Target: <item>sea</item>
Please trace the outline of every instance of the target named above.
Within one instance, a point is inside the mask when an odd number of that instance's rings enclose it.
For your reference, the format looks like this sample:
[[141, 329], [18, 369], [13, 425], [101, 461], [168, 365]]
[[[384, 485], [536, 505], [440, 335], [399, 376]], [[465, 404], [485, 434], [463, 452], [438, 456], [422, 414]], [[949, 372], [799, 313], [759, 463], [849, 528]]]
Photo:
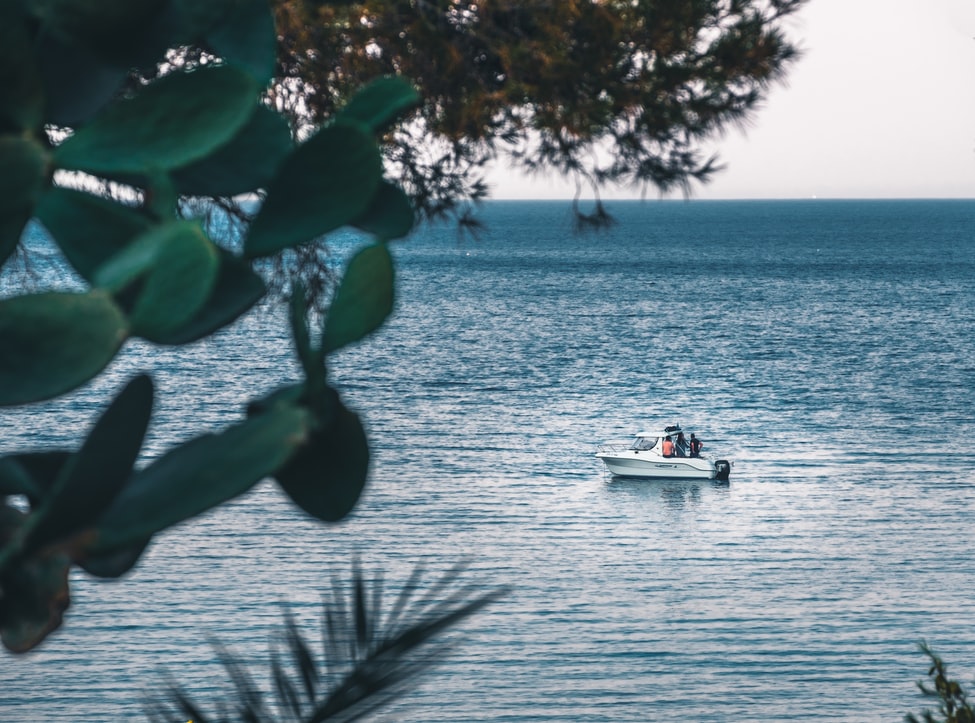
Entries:
[[[370, 719], [380, 721], [636, 722], [649, 721], [895, 721], [933, 706], [917, 689], [930, 664], [918, 647], [923, 640], [948, 663], [950, 676], [975, 687], [975, 200], [607, 201], [616, 225], [600, 231], [575, 229], [570, 201], [490, 201], [479, 210], [484, 229], [474, 237], [449, 223], [426, 225], [392, 246], [397, 272], [396, 310], [381, 331], [329, 359], [330, 380], [365, 423], [373, 453], [369, 483], [354, 513], [337, 525], [310, 520], [272, 482], [157, 537], [136, 569], [117, 582], [71, 573], [72, 602], [62, 627], [29, 655], [0, 654], [1, 721], [145, 721], [144, 699], [175, 681], [205, 710], [234, 699], [217, 651], [224, 645], [243, 659], [258, 686], [271, 688], [270, 654], [289, 614], [315, 650], [321, 649], [323, 609], [332, 590], [348, 590], [355, 570], [381, 588], [383, 610], [422, 568], [421, 590], [437, 595], [437, 580], [455, 568], [475, 593], [506, 590], [499, 599], [444, 635], [444, 657]], [[110, 396], [139, 370], [153, 374], [159, 392], [143, 464], [190, 437], [240, 421], [247, 402], [299, 377], [282, 308], [268, 303], [211, 339], [176, 349], [131, 342], [103, 376], [63, 399], [0, 412], [0, 452], [76, 447]], [[599, 444], [676, 422], [704, 439], [705, 452], [734, 462], [729, 482], [614, 479], [594, 455]], [[22, 284], [66, 283], [50, 247], [33, 231], [30, 273], [3, 277], [3, 294]], [[349, 231], [328, 242], [337, 269], [364, 240]]]

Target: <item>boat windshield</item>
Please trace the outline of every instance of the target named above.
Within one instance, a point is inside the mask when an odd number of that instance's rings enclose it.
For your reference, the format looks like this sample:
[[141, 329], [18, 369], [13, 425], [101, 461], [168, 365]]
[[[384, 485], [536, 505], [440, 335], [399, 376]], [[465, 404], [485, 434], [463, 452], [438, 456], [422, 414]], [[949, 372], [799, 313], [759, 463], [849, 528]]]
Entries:
[[656, 438], [651, 438], [638, 436], [635, 441], [632, 447], [633, 450], [638, 451], [649, 450], [653, 448], [656, 443]]

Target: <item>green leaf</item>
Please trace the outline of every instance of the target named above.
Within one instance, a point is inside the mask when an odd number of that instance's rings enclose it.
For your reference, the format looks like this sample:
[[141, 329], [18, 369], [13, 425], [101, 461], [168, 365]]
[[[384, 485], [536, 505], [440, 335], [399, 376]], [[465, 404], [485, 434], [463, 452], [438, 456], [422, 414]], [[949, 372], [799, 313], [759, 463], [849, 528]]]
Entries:
[[392, 311], [394, 300], [394, 271], [392, 259], [385, 243], [378, 243], [362, 249], [353, 257], [348, 266], [326, 317], [323, 339], [323, 350], [328, 353], [361, 339], [381, 326]]
[[151, 272], [163, 250], [172, 237], [186, 233], [186, 222], [172, 221], [167, 223], [150, 227], [99, 266], [92, 275], [92, 284], [115, 293], [120, 293]]
[[44, 107], [44, 121], [55, 125], [74, 127], [87, 121], [105, 106], [115, 95], [125, 79], [126, 68], [107, 64], [80, 48], [68, 44], [49, 33], [42, 33], [37, 39], [37, 47], [34, 54], [42, 81], [46, 103]]
[[297, 407], [282, 405], [230, 428], [218, 435], [204, 435], [181, 445], [134, 475], [98, 524], [98, 533], [92, 553], [101, 554], [138, 544], [160, 531], [194, 516], [243, 493], [279, 468], [307, 439], [310, 420], [308, 412]]
[[96, 270], [113, 256], [129, 245], [135, 238], [149, 228], [149, 221], [135, 210], [105, 198], [68, 188], [51, 187], [43, 195], [36, 209], [36, 215], [52, 236], [71, 265], [86, 281], [93, 281]]
[[23, 495], [31, 499], [39, 499], [43, 492], [34, 482], [30, 475], [14, 456], [0, 457], [0, 498], [7, 495]]
[[168, 75], [141, 89], [134, 97], [111, 104], [57, 148], [54, 157], [58, 167], [100, 174], [147, 172], [154, 169], [171, 170], [202, 159], [232, 139], [247, 122], [255, 109], [258, 89], [256, 83], [244, 71], [228, 66], [219, 66]]
[[248, 417], [262, 414], [279, 406], [292, 406], [304, 404], [306, 396], [305, 385], [301, 383], [280, 387], [264, 397], [250, 401], [247, 408]]
[[116, 397], [94, 426], [81, 448], [68, 462], [41, 507], [28, 518], [29, 531], [24, 544], [24, 552], [29, 553], [46, 545], [69, 537], [94, 523], [115, 498], [129, 477], [140, 450], [150, 417], [153, 399], [153, 385], [148, 375], [139, 375], [132, 379]]
[[73, 453], [63, 450], [44, 450], [46, 451], [14, 454], [6, 458], [18, 465], [27, 473], [36, 492], [32, 494], [28, 493], [28, 499], [32, 508], [36, 508], [54, 486], [64, 466], [71, 457]]
[[358, 416], [346, 408], [333, 390], [327, 390], [334, 398], [330, 407], [333, 413], [330, 423], [315, 432], [309, 440], [275, 475], [277, 481], [294, 502], [309, 514], [324, 521], [337, 521], [349, 514], [357, 502], [366, 483], [369, 465], [368, 441]]
[[165, 333], [155, 333], [152, 339], [155, 343], [173, 345], [190, 343], [208, 335], [232, 322], [256, 304], [266, 294], [266, 288], [262, 279], [250, 266], [225, 250], [219, 249], [220, 258], [218, 275], [209, 298], [195, 316], [183, 325]]
[[87, 293], [52, 292], [15, 297], [0, 301], [0, 407], [44, 400], [67, 392], [89, 380], [109, 363], [128, 335], [128, 326], [122, 312], [107, 293], [98, 290]]
[[72, 560], [91, 575], [104, 578], [117, 578], [127, 572], [136, 564], [147, 547], [151, 540], [147, 539], [128, 546], [100, 554], [90, 553], [87, 549], [81, 550]]
[[374, 80], [360, 90], [340, 112], [339, 119], [357, 121], [367, 126], [375, 132], [381, 131], [405, 111], [419, 104], [420, 97], [414, 88], [405, 80], [399, 77], [384, 77]]
[[381, 180], [382, 162], [375, 141], [362, 125], [343, 124], [326, 127], [296, 149], [285, 159], [268, 189], [267, 198], [250, 228], [245, 244], [245, 256], [252, 257], [265, 256], [314, 239], [351, 222], [366, 210]]
[[324, 387], [325, 377], [324, 356], [321, 351], [313, 346], [310, 336], [307, 318], [307, 307], [304, 287], [299, 282], [293, 286], [289, 309], [289, 316], [296, 353], [311, 387], [316, 388]]
[[154, 341], [182, 328], [199, 313], [209, 298], [219, 273], [219, 256], [217, 248], [207, 237], [198, 223], [191, 221], [175, 221], [149, 229], [95, 272], [95, 283], [118, 294], [138, 280], [142, 283], [130, 314], [132, 333]]
[[18, 4], [3, 1], [0, 5], [0, 132], [38, 128], [42, 125], [44, 100], [38, 68], [34, 54], [33, 41], [26, 18]]
[[193, 222], [177, 222], [159, 230], [165, 235], [130, 316], [133, 333], [152, 341], [163, 338], [185, 326], [203, 309], [214, 287], [219, 271], [219, 257], [216, 246], [208, 239], [199, 225]]
[[0, 221], [0, 267], [17, 247], [24, 227], [32, 215], [34, 206], [42, 191], [46, 176], [45, 156], [41, 148], [33, 142], [16, 137], [0, 136]]
[[183, 37], [180, 38], [188, 43], [202, 39], [211, 30], [219, 23], [227, 21], [239, 0], [207, 0], [207, 2], [200, 2], [196, 0], [172, 0], [171, 5], [178, 15]]
[[[9, 651], [16, 653], [23, 653], [38, 645], [48, 634], [60, 626], [64, 612], [69, 604], [68, 575], [71, 560], [64, 554], [56, 553], [46, 556], [21, 559], [4, 569], [0, 579], [0, 587], [4, 594], [0, 611], [0, 637]], [[0, 507], [0, 515], [7, 517], [18, 511]], [[6, 524], [8, 520], [0, 520], [0, 525]]]
[[180, 25], [178, 44], [203, 46], [221, 58], [227, 63], [239, 67], [252, 75], [262, 88], [273, 78], [276, 46], [276, 35], [273, 16], [267, 0], [209, 0], [202, 2], [195, 0], [172, 0], [171, 4]]
[[215, 197], [237, 195], [267, 187], [282, 161], [292, 149], [292, 141], [288, 124], [280, 115], [263, 106], [259, 106], [248, 122], [232, 140], [207, 157], [173, 172], [173, 179], [177, 188], [182, 194]]
[[166, 0], [101, 0], [94, 2], [87, 0], [26, 0], [27, 7], [42, 22], [44, 30], [52, 33], [67, 44], [83, 49], [98, 58], [123, 68], [127, 68], [151, 63], [158, 59], [168, 43], [156, 36], [156, 29], [167, 4]]
[[366, 212], [352, 222], [353, 225], [383, 240], [389, 240], [403, 237], [411, 231], [414, 223], [414, 210], [408, 197], [400, 188], [383, 180]]
[[226, 61], [247, 71], [263, 89], [274, 76], [277, 41], [273, 16], [267, 0], [236, 0], [229, 14], [206, 34], [206, 38], [208, 46]]

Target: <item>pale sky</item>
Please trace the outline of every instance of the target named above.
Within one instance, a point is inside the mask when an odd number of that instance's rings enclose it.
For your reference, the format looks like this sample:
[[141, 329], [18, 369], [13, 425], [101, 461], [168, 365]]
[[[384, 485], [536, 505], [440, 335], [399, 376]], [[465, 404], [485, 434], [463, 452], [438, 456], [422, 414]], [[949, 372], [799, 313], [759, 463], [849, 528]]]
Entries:
[[[975, 198], [975, 0], [813, 0], [790, 21], [789, 32], [805, 52], [784, 82], [772, 87], [764, 107], [756, 112], [747, 131], [732, 128], [714, 145], [726, 167], [708, 186], [695, 186], [692, 198], [711, 199], [758, 198]], [[491, 174], [492, 198], [565, 198], [573, 195], [575, 187], [557, 178], [522, 178], [500, 169]], [[640, 197], [634, 190], [606, 189], [603, 198]]]

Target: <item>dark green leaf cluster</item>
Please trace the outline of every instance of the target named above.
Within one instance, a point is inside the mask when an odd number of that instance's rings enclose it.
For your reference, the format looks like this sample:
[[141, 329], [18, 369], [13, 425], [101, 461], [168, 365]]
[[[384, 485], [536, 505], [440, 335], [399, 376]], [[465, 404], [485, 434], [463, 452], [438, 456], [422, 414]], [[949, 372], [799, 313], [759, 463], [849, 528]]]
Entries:
[[293, 618], [286, 614], [284, 634], [272, 654], [271, 676], [276, 706], [268, 702], [268, 697], [236, 655], [218, 644], [219, 654], [234, 686], [236, 701], [219, 704], [217, 713], [209, 714], [206, 705], [194, 701], [176, 685], [171, 684], [168, 693], [148, 703], [150, 720], [162, 722], [188, 718], [201, 723], [219, 723], [235, 721], [314, 723], [329, 720], [356, 721], [403, 693], [405, 684], [441, 659], [451, 648], [453, 643], [437, 641], [444, 632], [505, 594], [503, 589], [483, 592], [470, 585], [459, 584], [459, 566], [429, 586], [426, 592], [417, 597], [422, 571], [418, 568], [390, 607], [384, 611], [382, 581], [373, 582], [371, 589], [357, 569], [354, 574], [350, 594], [343, 591], [336, 581], [323, 609], [323, 652], [318, 656], [301, 635]]
[[949, 678], [946, 665], [931, 649], [926, 643], [920, 643], [920, 649], [931, 661], [928, 673], [932, 686], [920, 680], [918, 686], [924, 696], [938, 701], [938, 708], [936, 712], [924, 710], [920, 718], [912, 714], [905, 715], [906, 723], [975, 723], [975, 708], [968, 702], [967, 693], [959, 682]]
[[[286, 121], [260, 101], [274, 69], [275, 28], [267, 0], [150, 1], [6, 0], [0, 3], [0, 255], [1, 266], [17, 248], [28, 222], [39, 221], [86, 286], [78, 291], [47, 290], [0, 299], [0, 406], [23, 405], [67, 394], [99, 374], [132, 337], [167, 346], [196, 341], [234, 322], [266, 294], [264, 283], [251, 267], [253, 260], [305, 245], [341, 226], [354, 225], [377, 237], [350, 261], [321, 329], [309, 329], [303, 290], [294, 289], [292, 328], [305, 379], [248, 406], [248, 416], [217, 434], [202, 434], [141, 468], [135, 467], [152, 414], [155, 391], [150, 376], [136, 375], [107, 406], [77, 449], [20, 451], [0, 457], [0, 637], [11, 651], [29, 650], [59, 625], [68, 601], [68, 569], [75, 564], [96, 576], [117, 577], [131, 568], [156, 534], [248, 490], [264, 477], [273, 477], [301, 508], [324, 521], [339, 520], [353, 508], [366, 481], [370, 453], [361, 422], [327, 383], [326, 356], [378, 329], [393, 309], [394, 274], [387, 242], [410, 232], [413, 211], [403, 191], [385, 180], [376, 135], [417, 99], [412, 87], [397, 79], [381, 78], [363, 89], [340, 115], [295, 146]], [[211, 239], [200, 219], [184, 218], [180, 199], [194, 195], [213, 197], [252, 193], [265, 199], [237, 252], [225, 249]], [[171, 49], [186, 45], [205, 48], [207, 63], [144, 81]], [[121, 201], [96, 193], [108, 183], [119, 184]]]

